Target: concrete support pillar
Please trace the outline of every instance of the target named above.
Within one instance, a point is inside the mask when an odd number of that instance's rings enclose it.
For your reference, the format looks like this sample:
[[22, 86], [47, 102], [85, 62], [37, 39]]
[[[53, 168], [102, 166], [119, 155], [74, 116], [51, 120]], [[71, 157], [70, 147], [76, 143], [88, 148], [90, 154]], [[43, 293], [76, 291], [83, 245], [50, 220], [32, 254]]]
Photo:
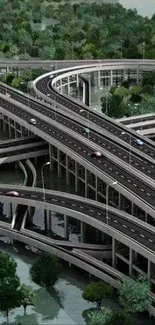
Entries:
[[112, 267], [115, 268], [116, 268], [116, 254], [115, 256], [116, 250], [116, 239], [114, 238], [112, 238]]
[[87, 192], [87, 169], [85, 169], [85, 196], [86, 198], [88, 193]]
[[49, 154], [50, 168], [50, 172], [54, 171], [53, 170], [53, 164], [52, 153], [51, 149], [52, 147], [50, 143], [49, 146]]
[[59, 90], [62, 95], [63, 91], [63, 87], [62, 84], [63, 86], [62, 79], [60, 79], [60, 83]]
[[97, 190], [97, 182], [98, 184], [97, 180], [97, 176], [95, 176], [95, 200], [97, 201], [98, 194], [97, 196], [98, 193]]
[[147, 275], [149, 281], [151, 277], [151, 262], [152, 261], [148, 260], [147, 271]]
[[9, 138], [11, 138], [11, 122], [9, 117], [8, 119], [8, 128]]
[[83, 243], [85, 242], [85, 237], [84, 230], [85, 226], [84, 228], [84, 223], [85, 222], [81, 221], [80, 226], [80, 242]]
[[61, 175], [61, 171], [60, 160], [60, 151], [61, 150], [57, 149], [57, 158], [58, 166], [57, 167], [58, 177], [59, 179]]
[[68, 242], [69, 238], [69, 230], [68, 227], [69, 229], [68, 225], [69, 221], [69, 217], [66, 215], [64, 215], [64, 237]]
[[49, 230], [48, 229], [47, 220], [47, 211], [48, 210], [44, 209], [44, 223], [45, 231]]
[[76, 194], [78, 190], [78, 183], [77, 170], [77, 162], [75, 162], [75, 190]]
[[124, 68], [123, 73], [123, 81], [127, 80], [126, 79], [126, 73]]
[[16, 122], [14, 122], [14, 126], [15, 134], [15, 138], [18, 138], [18, 134], [17, 129]]
[[100, 70], [98, 70], [98, 87], [99, 89], [101, 85], [100, 80]]
[[47, 210], [47, 228], [50, 232], [52, 228], [52, 221], [51, 214], [51, 210]]
[[7, 131], [6, 130], [6, 123], [3, 119], [3, 132]]
[[137, 85], [139, 82], [139, 65], [137, 68]]
[[66, 184], [69, 185], [69, 174], [68, 161], [68, 157], [66, 154]]
[[68, 95], [70, 92], [70, 76], [67, 77], [68, 89]]
[[148, 223], [148, 216], [146, 211], [145, 214], [145, 222]]
[[77, 88], [79, 88], [79, 77], [77, 73], [76, 78]]
[[111, 70], [110, 77], [110, 86], [114, 85], [113, 84], [113, 70]]
[[85, 99], [86, 95], [85, 97], [86, 93], [85, 95], [86, 91], [86, 87], [84, 81], [83, 84], [83, 96], [82, 100], [85, 105], [85, 100], [86, 98]]
[[131, 203], [131, 215], [133, 215], [134, 209], [134, 205], [132, 201]]
[[91, 106], [91, 80], [89, 76], [89, 82], [88, 80], [89, 84], [89, 106]]
[[34, 157], [34, 163], [36, 167], [37, 165], [38, 157]]
[[134, 263], [136, 266], [137, 262], [137, 252], [134, 252]]
[[132, 272], [133, 258], [133, 251], [130, 247], [129, 250], [129, 276], [132, 277]]
[[13, 207], [11, 202], [9, 205], [9, 217], [12, 221], [13, 215]]
[[118, 207], [119, 211], [121, 208], [121, 193], [119, 192]]

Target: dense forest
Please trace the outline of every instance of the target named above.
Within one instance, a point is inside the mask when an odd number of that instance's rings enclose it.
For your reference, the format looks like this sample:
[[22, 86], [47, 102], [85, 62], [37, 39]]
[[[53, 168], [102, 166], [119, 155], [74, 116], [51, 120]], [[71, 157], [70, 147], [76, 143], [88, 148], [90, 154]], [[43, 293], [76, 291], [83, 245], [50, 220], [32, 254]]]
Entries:
[[23, 59], [28, 59], [31, 57], [45, 59], [72, 59], [111, 58], [144, 58], [153, 59], [155, 56], [155, 14], [151, 19], [138, 15], [136, 10], [128, 10], [124, 8], [118, 3], [113, 4], [109, 3], [87, 2], [71, 4], [71, 1], [61, 2], [63, 1], [23, 0], [0, 0], [0, 57], [13, 57]]

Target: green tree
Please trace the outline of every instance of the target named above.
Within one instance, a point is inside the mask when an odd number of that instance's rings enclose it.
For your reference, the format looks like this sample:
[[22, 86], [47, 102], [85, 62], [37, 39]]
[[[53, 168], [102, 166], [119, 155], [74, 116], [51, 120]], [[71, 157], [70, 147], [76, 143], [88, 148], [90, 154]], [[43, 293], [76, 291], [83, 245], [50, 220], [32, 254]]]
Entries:
[[19, 77], [16, 77], [12, 80], [11, 85], [14, 89], [15, 88], [19, 89], [23, 81], [24, 83], [24, 80], [23, 79]]
[[88, 318], [88, 324], [91, 325], [103, 325], [112, 324], [110, 323], [112, 316], [112, 310], [109, 308], [102, 307], [101, 310], [90, 312], [89, 312], [87, 316]]
[[85, 288], [83, 292], [82, 297], [86, 300], [93, 302], [96, 302], [99, 308], [101, 305], [101, 303], [103, 298], [111, 296], [113, 290], [111, 286], [103, 282], [99, 281], [100, 282], [90, 282]]
[[57, 280], [60, 272], [60, 266], [57, 257], [52, 255], [48, 253], [42, 253], [39, 257], [33, 264], [30, 269], [30, 276], [32, 280], [33, 281], [42, 286], [47, 288], [53, 286]]
[[1, 311], [6, 313], [7, 321], [8, 324], [9, 322], [9, 312], [10, 310], [21, 306], [21, 295], [19, 290], [20, 282], [19, 277], [15, 275], [11, 277], [5, 277], [2, 279], [0, 279], [0, 309]]
[[150, 285], [146, 278], [140, 275], [136, 280], [130, 279], [124, 279], [120, 282], [119, 291], [119, 300], [121, 304], [125, 309], [126, 311], [131, 313], [140, 312], [147, 310], [151, 302], [151, 300], [148, 294], [149, 294], [150, 289]]
[[23, 306], [24, 310], [24, 314], [26, 314], [26, 310], [27, 306], [32, 305], [34, 306], [36, 303], [36, 294], [32, 288], [31, 287], [24, 284], [23, 283], [20, 287], [21, 299], [21, 305]]
[[124, 97], [129, 95], [129, 93], [128, 89], [122, 86], [121, 87], [117, 87], [114, 92], [114, 95], [117, 96]]
[[115, 311], [115, 309], [112, 313], [111, 318], [110, 320], [107, 320], [106, 325], [133, 325], [133, 322], [131, 316], [124, 311]]
[[10, 255], [6, 253], [0, 252], [0, 281], [1, 281], [5, 278], [9, 277], [10, 278], [15, 276], [16, 274], [16, 269], [17, 265], [15, 261]]

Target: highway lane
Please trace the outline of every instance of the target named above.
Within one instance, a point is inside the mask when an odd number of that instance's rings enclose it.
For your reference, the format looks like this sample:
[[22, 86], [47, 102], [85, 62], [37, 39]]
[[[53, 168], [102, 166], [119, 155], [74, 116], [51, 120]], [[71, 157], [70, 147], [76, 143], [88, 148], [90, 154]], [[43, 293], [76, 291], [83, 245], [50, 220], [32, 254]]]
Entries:
[[[121, 125], [109, 118], [106, 118], [106, 116], [100, 114], [96, 112], [95, 112], [85, 105], [83, 104], [76, 103], [74, 99], [67, 97], [63, 94], [59, 94], [58, 91], [51, 86], [51, 79], [48, 75], [48, 77], [45, 77], [37, 82], [36, 86], [39, 91], [46, 95], [50, 94], [50, 98], [63, 105], [72, 111], [73, 111], [78, 114], [82, 117], [87, 119], [88, 121], [88, 114], [89, 116], [89, 121], [95, 123], [95, 124], [116, 136], [125, 142], [132, 145], [133, 147], [137, 148], [137, 144], [135, 142], [136, 138], [143, 138], [139, 135], [134, 134], [129, 130], [125, 130], [126, 134], [121, 134], [124, 130]], [[153, 143], [148, 142], [146, 138], [144, 145], [140, 147], [139, 145], [138, 149], [142, 152], [143, 152], [148, 155], [154, 159], [155, 159], [155, 144]]]
[[[117, 230], [123, 233], [139, 243], [145, 246], [150, 250], [155, 251], [155, 231], [153, 227], [151, 227], [143, 222], [136, 219], [137, 218], [132, 217], [125, 213], [113, 208], [109, 207], [108, 212], [108, 226], [112, 227]], [[93, 200], [84, 199], [77, 196], [72, 195], [71, 194], [69, 198], [67, 193], [60, 194], [53, 191], [46, 191], [46, 203], [59, 206], [64, 207], [72, 211], [72, 210], [88, 216], [106, 224], [107, 224], [106, 213], [106, 205], [99, 203], [99, 207]], [[39, 201], [44, 204], [44, 197], [42, 191], [35, 188], [29, 188], [10, 186], [4, 187], [2, 184], [0, 187], [0, 196], [2, 200], [4, 197], [8, 199], [7, 192], [16, 189], [19, 193], [21, 198], [25, 200], [25, 204], [27, 205], [27, 200], [30, 199], [37, 202]], [[17, 198], [12, 198], [13, 201], [17, 203], [20, 202]], [[8, 200], [11, 200], [10, 196]]]
[[6, 148], [4, 149], [0, 149], [0, 158], [12, 156], [33, 152], [47, 149], [49, 148], [48, 144], [46, 142], [42, 141], [42, 143], [40, 142], [34, 144], [28, 145], [26, 144], [21, 146], [21, 145], [13, 147]]
[[[80, 135], [90, 140], [98, 145], [106, 151], [111, 153], [115, 156], [136, 169], [149, 177], [155, 178], [155, 165], [148, 160], [144, 158], [140, 153], [139, 155], [134, 151], [132, 149], [132, 140], [129, 147], [127, 149], [126, 144], [121, 145], [109, 139], [108, 135], [106, 136], [95, 132], [87, 120], [84, 125], [75, 121], [74, 117], [67, 118], [62, 114], [48, 108], [44, 106], [29, 98], [29, 103], [27, 103], [28, 99], [12, 90], [8, 89], [8, 92], [14, 100], [18, 100], [18, 101], [25, 105], [29, 104], [29, 106], [35, 111], [39, 112], [61, 124], [76, 132]], [[86, 127], [90, 129], [91, 132], [88, 135], [84, 130]], [[5, 104], [4, 99], [0, 99], [0, 104], [4, 107]], [[0, 84], [0, 90], [4, 93], [6, 89]], [[134, 139], [134, 143], [137, 150], [139, 148]]]
[[32, 143], [40, 142], [43, 140], [38, 137], [24, 137], [16, 139], [11, 139], [0, 141], [0, 149], [8, 148], [21, 145], [34, 144]]
[[[62, 131], [64, 128], [58, 129], [58, 128], [43, 120], [41, 115], [37, 120], [36, 126], [34, 128], [34, 133], [38, 134], [38, 129], [49, 135], [51, 137], [62, 143], [74, 152], [85, 160], [89, 162], [94, 168], [109, 175], [114, 179], [118, 181], [118, 183], [122, 185], [136, 195], [141, 199], [147, 204], [154, 208], [155, 207], [154, 194], [154, 187], [148, 183], [141, 179], [141, 174], [139, 178], [135, 176], [133, 172], [132, 173], [125, 169], [125, 166], [121, 168], [119, 164], [116, 159], [115, 161], [111, 160], [105, 156], [104, 151], [100, 150], [103, 152], [103, 159], [98, 159], [91, 157], [92, 149], [92, 145], [90, 141], [90, 145], [86, 145], [82, 140], [80, 136], [74, 138], [72, 132], [72, 136]], [[3, 106], [6, 110], [11, 112], [17, 116], [23, 119], [29, 123], [31, 118], [35, 118], [36, 116], [31, 114], [27, 111], [25, 111], [24, 116], [22, 109], [16, 106], [9, 102], [4, 100], [3, 102]]]

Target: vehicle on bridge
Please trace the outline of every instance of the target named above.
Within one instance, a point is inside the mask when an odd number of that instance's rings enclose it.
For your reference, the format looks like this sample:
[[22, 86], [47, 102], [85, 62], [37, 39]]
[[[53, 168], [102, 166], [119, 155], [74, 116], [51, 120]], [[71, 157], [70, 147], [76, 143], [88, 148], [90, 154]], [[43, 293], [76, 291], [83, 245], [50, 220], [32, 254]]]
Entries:
[[19, 193], [15, 191], [9, 191], [6, 193], [8, 196], [19, 197]]
[[91, 157], [96, 158], [102, 158], [103, 156], [103, 154], [102, 153], [98, 151], [95, 151], [91, 153]]
[[37, 122], [36, 119], [32, 118], [31, 117], [30, 122], [31, 124], [36, 125]]

